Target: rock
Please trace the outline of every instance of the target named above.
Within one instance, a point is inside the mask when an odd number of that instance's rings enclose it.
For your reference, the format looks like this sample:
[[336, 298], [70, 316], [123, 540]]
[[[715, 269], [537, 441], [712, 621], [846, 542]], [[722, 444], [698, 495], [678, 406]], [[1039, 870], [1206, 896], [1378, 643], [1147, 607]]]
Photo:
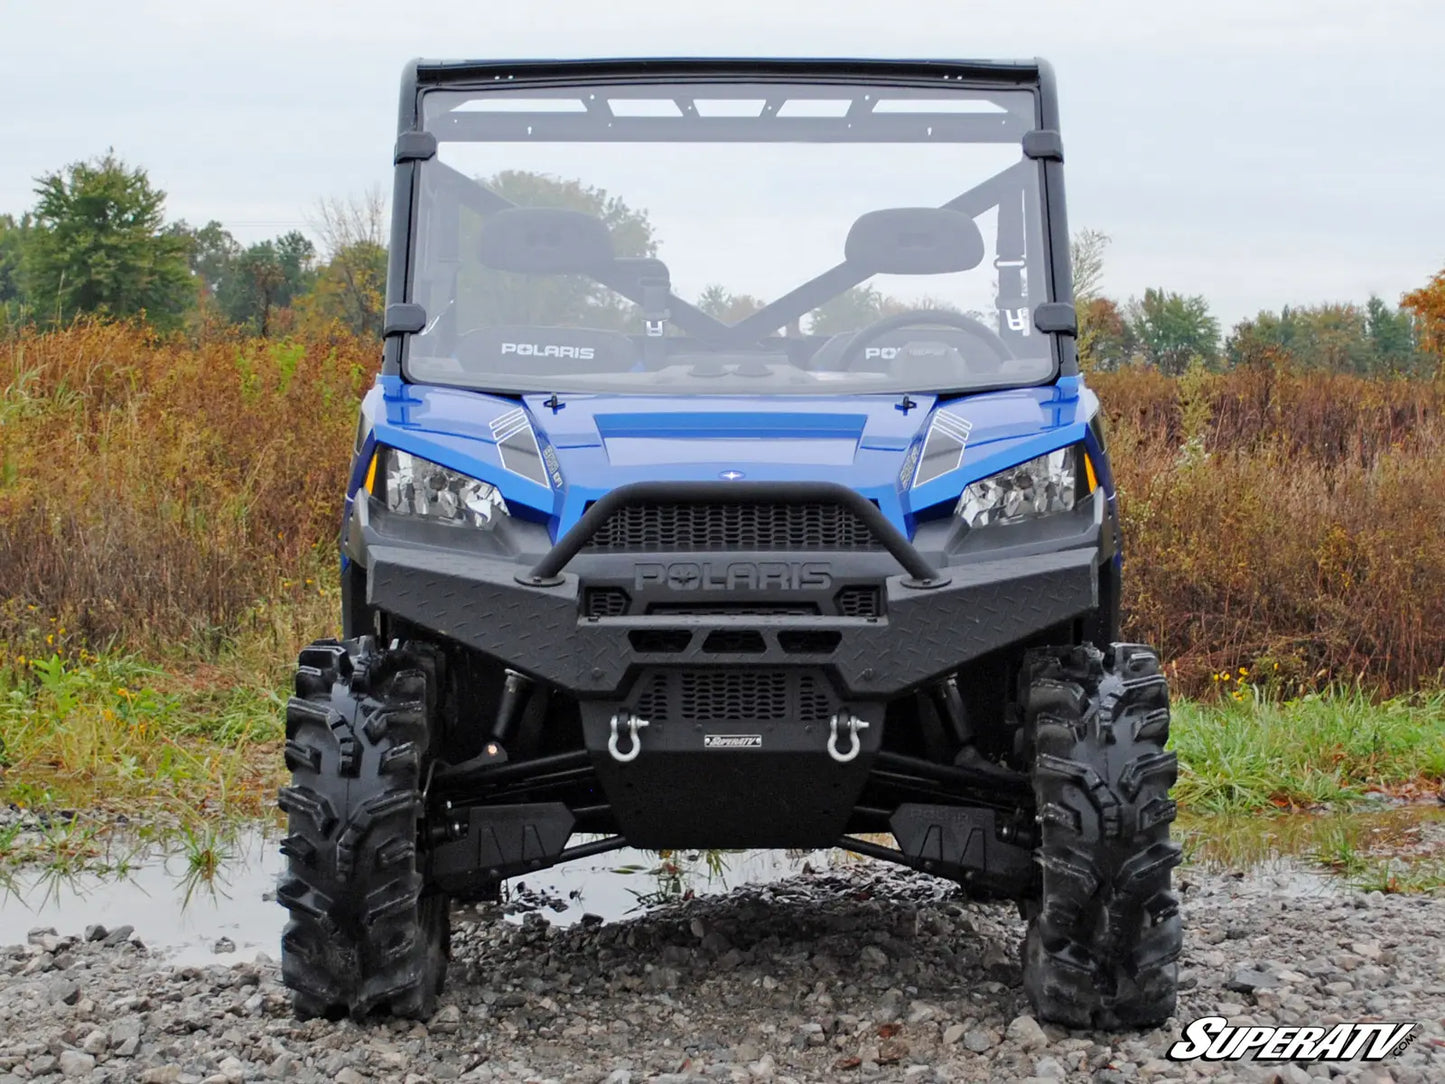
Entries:
[[457, 1031], [460, 1025], [461, 1017], [461, 1010], [456, 1004], [442, 1006], [433, 1016], [428, 1025], [429, 1029], [441, 1033], [451, 1033]]
[[64, 980], [56, 985], [52, 991], [52, 1002], [68, 1005], [75, 1005], [80, 999], [81, 995], [79, 985], [73, 980]]
[[748, 1065], [748, 1070], [753, 1079], [760, 1080], [773, 1080], [776, 1073], [776, 1063], [771, 1053], [765, 1053], [758, 1060]]
[[96, 1064], [94, 1056], [82, 1051], [71, 1049], [65, 1049], [58, 1055], [58, 1063], [61, 1073], [67, 1077], [75, 1077], [89, 1074]]
[[957, 1044], [962, 1038], [965, 1032], [965, 1026], [961, 1023], [955, 1023], [946, 1027], [942, 1034], [942, 1041], [945, 1046], [952, 1046]]
[[85, 1036], [81, 1043], [81, 1049], [88, 1054], [97, 1055], [106, 1052], [110, 1044], [109, 1034], [101, 1029], [94, 1029]]
[[1025, 1014], [1014, 1018], [1006, 1029], [1007, 1038], [1025, 1050], [1040, 1049], [1048, 1044], [1048, 1039], [1042, 1028], [1033, 1016]]
[[869, 944], [863, 947], [859, 953], [859, 964], [866, 969], [875, 970], [881, 970], [887, 967], [889, 962], [887, 954], [878, 946]]
[[181, 1076], [181, 1066], [173, 1064], [148, 1068], [139, 1076], [140, 1084], [178, 1084]]
[[1248, 994], [1260, 989], [1272, 988], [1278, 984], [1275, 976], [1263, 971], [1248, 967], [1240, 967], [1235, 970], [1229, 980], [1224, 984], [1225, 989]]
[[368, 1084], [368, 1079], [355, 1069], [349, 1066], [341, 1069], [334, 1075], [333, 1080], [334, 1084]]
[[1001, 1035], [993, 1028], [975, 1028], [967, 1031], [963, 1037], [963, 1044], [967, 1050], [977, 1053], [983, 1053], [998, 1045], [1001, 1041]]
[[108, 934], [108, 930], [104, 925], [98, 924], [92, 924], [85, 927], [84, 934], [84, 939], [89, 942], [103, 941]]
[[212, 946], [212, 950], [214, 954], [219, 954], [232, 953], [236, 951], [236, 947], [235, 943], [231, 938], [223, 936], [217, 939]]
[[134, 931], [134, 927], [130, 925], [122, 925], [108, 932], [101, 942], [104, 947], [117, 947], [130, 939]]
[[1047, 1056], [1035, 1061], [1034, 1076], [1038, 1078], [1064, 1080], [1067, 1075], [1061, 1063], [1055, 1058]]

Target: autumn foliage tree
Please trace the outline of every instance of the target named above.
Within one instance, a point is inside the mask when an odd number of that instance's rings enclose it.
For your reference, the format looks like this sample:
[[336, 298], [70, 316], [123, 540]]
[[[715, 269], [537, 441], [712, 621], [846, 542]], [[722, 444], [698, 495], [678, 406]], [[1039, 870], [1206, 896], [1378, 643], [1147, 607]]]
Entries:
[[1401, 306], [1415, 315], [1419, 349], [1436, 361], [1437, 371], [1445, 371], [1445, 269], [1442, 269], [1424, 286], [1404, 296]]

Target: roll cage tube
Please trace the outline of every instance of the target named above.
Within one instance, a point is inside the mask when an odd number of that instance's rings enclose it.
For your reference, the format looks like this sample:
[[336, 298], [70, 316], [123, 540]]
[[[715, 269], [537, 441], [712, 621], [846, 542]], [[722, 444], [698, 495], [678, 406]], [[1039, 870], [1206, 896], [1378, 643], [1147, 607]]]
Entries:
[[[1055, 371], [1061, 376], [1077, 376], [1077, 357], [1072, 328], [1072, 292], [1056, 86], [1051, 66], [1041, 59], [1020, 62], [837, 60], [618, 59], [614, 60], [454, 62], [415, 60], [404, 70], [399, 105], [399, 142], [421, 134], [420, 113], [422, 89], [487, 89], [503, 79], [514, 89], [523, 79], [554, 83], [783, 81], [829, 83], [875, 82], [928, 87], [945, 80], [950, 90], [960, 82], [970, 89], [1035, 89], [1037, 128], [1025, 133], [1022, 142], [1026, 159], [1039, 161], [1044, 242], [1044, 302], [1052, 316], [1043, 327], [1036, 314], [1036, 327], [1049, 335]], [[721, 323], [675, 295], [670, 296], [672, 319], [679, 327], [698, 338], [729, 345], [750, 343], [867, 278], [872, 273], [843, 261], [733, 326]], [[413, 330], [417, 306], [410, 303], [411, 234], [416, 227], [417, 192], [422, 156], [399, 156], [395, 168], [391, 241], [388, 263], [387, 304], [401, 315], [385, 336], [382, 373], [400, 377], [404, 334]], [[966, 212], [1014, 170], [1026, 170], [1030, 162], [1022, 162], [944, 204]], [[637, 304], [641, 293], [620, 274], [597, 280]], [[1000, 258], [998, 272], [1001, 298], [1018, 277], [1008, 261]], [[511, 203], [468, 180], [468, 186], [495, 199], [489, 211]]]

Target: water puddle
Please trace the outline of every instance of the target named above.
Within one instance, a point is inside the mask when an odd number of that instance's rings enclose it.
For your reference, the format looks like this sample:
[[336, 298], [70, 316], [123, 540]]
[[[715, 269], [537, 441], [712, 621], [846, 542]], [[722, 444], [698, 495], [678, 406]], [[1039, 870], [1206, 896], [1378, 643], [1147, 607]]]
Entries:
[[[81, 933], [88, 925], [133, 926], [136, 937], [180, 966], [252, 960], [259, 951], [276, 956], [285, 912], [273, 901], [276, 879], [283, 866], [275, 830], [259, 827], [241, 831], [214, 847], [215, 866], [198, 868], [194, 849], [141, 842], [108, 872], [57, 873], [34, 867], [11, 868], [0, 882], [0, 946], [22, 942], [31, 928], [53, 927], [62, 934]], [[1413, 805], [1365, 813], [1181, 818], [1178, 828], [1188, 863], [1178, 876], [1187, 879], [1191, 870], [1232, 871], [1246, 891], [1254, 886], [1274, 894], [1309, 895], [1337, 892], [1347, 886], [1406, 891], [1420, 886], [1398, 879], [1392, 889], [1388, 880], [1421, 868], [1445, 871], [1445, 806]], [[568, 925], [591, 913], [613, 921], [682, 895], [724, 892], [739, 885], [776, 881], [805, 871], [865, 860], [837, 851], [675, 852], [665, 859], [656, 853], [624, 849], [515, 879], [507, 883], [505, 905], [508, 920], [520, 923], [527, 912], [538, 912], [554, 924]]]
[[[52, 927], [62, 934], [81, 933], [88, 925], [132, 926], [136, 937], [177, 965], [229, 964], [253, 959], [259, 951], [276, 956], [285, 913], [274, 901], [275, 882], [284, 865], [274, 833], [257, 829], [240, 832], [220, 853], [210, 880], [198, 877], [190, 854], [153, 844], [127, 855], [122, 872], [58, 874], [50, 871], [22, 869], [9, 873], [0, 894], [0, 946], [24, 942], [29, 929]], [[555, 925], [569, 925], [590, 913], [611, 921], [685, 894], [723, 892], [744, 883], [764, 883], [858, 859], [839, 852], [744, 851], [707, 855], [680, 851], [662, 859], [657, 853], [623, 849], [508, 881], [503, 904], [509, 921], [521, 922], [527, 912], [538, 911]]]

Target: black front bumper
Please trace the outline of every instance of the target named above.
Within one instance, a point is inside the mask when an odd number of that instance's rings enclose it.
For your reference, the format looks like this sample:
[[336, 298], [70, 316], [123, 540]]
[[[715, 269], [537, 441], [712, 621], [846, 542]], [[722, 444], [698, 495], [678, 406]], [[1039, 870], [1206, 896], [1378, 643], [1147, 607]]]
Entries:
[[[826, 846], [841, 836], [874, 767], [890, 700], [960, 669], [972, 660], [1086, 614], [1098, 607], [1100, 565], [1106, 551], [1100, 514], [1084, 514], [1053, 540], [1022, 536], [1012, 545], [927, 561], [867, 502], [847, 490], [825, 486], [807, 492], [848, 504], [876, 533], [889, 532], [886, 544], [833, 553], [816, 544], [801, 552], [598, 552], [577, 542], [603, 514], [631, 498], [624, 492], [550, 549], [541, 527], [515, 524], [486, 541], [389, 514], [375, 501], [363, 497], [348, 529], [347, 552], [366, 566], [367, 605], [476, 651], [575, 699], [591, 764], [617, 829], [634, 845], [647, 847]], [[631, 750], [630, 720], [641, 721], [639, 757], [619, 757], [607, 747], [620, 726], [621, 750]], [[609, 612], [595, 605], [596, 591], [621, 593], [628, 603]], [[863, 607], [841, 605], [842, 593], [864, 590], [872, 601]], [[652, 483], [640, 492], [690, 499], [691, 493]], [[454, 538], [474, 543], [468, 550], [446, 544]], [[857, 735], [857, 756], [841, 756]]]
[[[744, 615], [709, 613], [587, 618], [581, 611], [582, 576], [567, 570], [554, 586], [526, 586], [516, 579], [520, 565], [511, 560], [376, 540], [368, 549], [368, 604], [477, 650], [511, 667], [585, 700], [619, 697], [637, 670], [651, 666], [689, 668], [744, 663], [753, 667], [806, 665], [828, 671], [843, 697], [882, 701], [955, 669], [979, 656], [1086, 613], [1097, 605], [1099, 552], [1097, 546], [981, 561], [944, 569], [948, 582], [926, 588], [905, 586], [906, 574], [880, 576], [886, 610], [882, 617]], [[763, 649], [740, 656], [704, 651], [709, 631], [757, 632]], [[837, 633], [836, 646], [820, 656], [785, 650], [779, 635], [792, 630]], [[630, 632], [677, 631], [665, 652], [648, 652], [649, 639]], [[739, 560], [776, 558], [769, 554], [731, 554]]]

